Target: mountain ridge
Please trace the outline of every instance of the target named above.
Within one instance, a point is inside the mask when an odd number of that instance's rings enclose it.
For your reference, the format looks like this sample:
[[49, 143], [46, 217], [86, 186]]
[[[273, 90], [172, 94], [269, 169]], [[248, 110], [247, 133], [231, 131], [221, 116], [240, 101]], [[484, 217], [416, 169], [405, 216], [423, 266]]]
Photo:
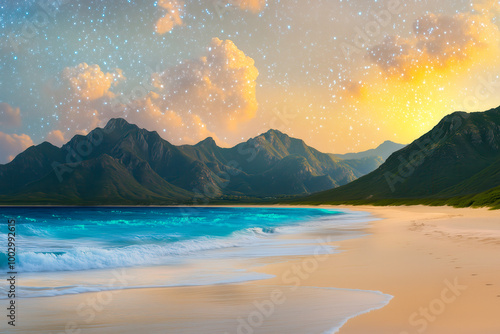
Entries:
[[374, 156], [380, 156], [384, 161], [394, 152], [406, 147], [406, 145], [396, 143], [389, 140], [387, 140], [375, 148], [360, 152], [356, 153], [335, 154], [336, 157], [346, 160], [361, 159]]
[[109, 120], [104, 128], [96, 128], [86, 135], [76, 135], [60, 148], [46, 142], [29, 148], [20, 154], [10, 164], [0, 165], [0, 202], [27, 204], [37, 203], [68, 204], [129, 204], [140, 203], [177, 204], [189, 202], [192, 198], [203, 198], [206, 202], [220, 198], [257, 198], [306, 194], [328, 189], [348, 183], [365, 173], [367, 169], [378, 167], [380, 161], [376, 158], [355, 162], [347, 162], [312, 148], [303, 141], [273, 129], [230, 148], [220, 148], [211, 136], [194, 145], [175, 146], [165, 140], [156, 132], [143, 129], [120, 118]]
[[[376, 170], [344, 186], [309, 196], [303, 201], [340, 202], [350, 201], [385, 202], [406, 200], [411, 201], [426, 199], [440, 202], [452, 198], [471, 198], [486, 192], [500, 185], [500, 107], [483, 112], [456, 112], [444, 117], [433, 129], [404, 148], [394, 153]], [[491, 203], [496, 203], [500, 198], [490, 197]], [[481, 201], [486, 200], [482, 196]]]

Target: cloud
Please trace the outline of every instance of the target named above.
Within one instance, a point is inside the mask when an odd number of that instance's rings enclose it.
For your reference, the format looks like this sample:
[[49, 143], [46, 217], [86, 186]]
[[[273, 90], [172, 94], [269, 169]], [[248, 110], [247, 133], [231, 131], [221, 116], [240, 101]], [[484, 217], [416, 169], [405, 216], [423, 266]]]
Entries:
[[484, 0], [480, 1], [477, 1], [472, 4], [473, 8], [475, 11], [484, 15], [492, 17], [492, 18], [497, 17], [500, 12], [500, 2], [497, 0]]
[[111, 113], [112, 109], [111, 101], [116, 95], [109, 90], [125, 79], [120, 69], [116, 69], [112, 72], [103, 72], [98, 65], [89, 65], [84, 62], [74, 67], [68, 67], [63, 70], [59, 78], [59, 85], [51, 91], [58, 114], [59, 122], [59, 130], [70, 135], [77, 133], [87, 133], [93, 129], [101, 123], [101, 114]]
[[21, 125], [20, 110], [19, 108], [14, 108], [7, 103], [0, 103], [0, 127], [3, 128], [16, 127], [20, 127]]
[[[258, 71], [252, 58], [248, 57], [230, 40], [223, 41], [215, 37], [208, 46], [206, 54], [198, 59], [188, 60], [176, 66], [152, 74], [151, 79], [152, 83], [151, 90], [144, 98], [138, 98], [130, 102], [117, 107], [128, 121], [150, 130], [155, 130], [166, 139], [175, 144], [188, 143], [193, 144], [210, 136], [214, 138], [218, 144], [224, 146], [227, 137], [236, 133], [236, 129], [246, 122], [254, 118], [258, 108], [256, 93], [256, 80], [258, 76]], [[120, 115], [115, 113], [115, 118]]]
[[342, 87], [342, 92], [344, 97], [345, 96], [355, 98], [362, 98], [366, 92], [366, 88], [362, 82], [345, 81], [340, 83], [340, 87]]
[[51, 143], [56, 146], [60, 147], [67, 142], [62, 131], [58, 130], [53, 130], [55, 131], [52, 131], [47, 135], [45, 140]]
[[157, 131], [162, 137], [175, 144], [194, 144], [208, 137], [212, 137], [221, 145], [225, 145], [224, 141], [217, 136], [215, 132], [210, 131], [207, 126], [198, 115], [189, 112], [183, 113], [169, 110], [165, 103], [164, 97], [151, 91], [145, 98], [136, 100], [126, 107], [122, 114], [129, 122], [152, 131]]
[[103, 73], [98, 65], [89, 65], [85, 63], [82, 63], [75, 67], [68, 67], [64, 69], [61, 75], [61, 79], [64, 87], [69, 90], [70, 95], [69, 98], [75, 100], [82, 100], [93, 101], [105, 97], [113, 97], [113, 94], [108, 91], [114, 85], [115, 85], [124, 78], [121, 69], [116, 69], [114, 73]]
[[13, 160], [17, 154], [22, 152], [29, 147], [33, 145], [33, 141], [28, 135], [24, 134], [19, 135], [15, 134], [10, 135], [2, 132], [0, 132], [0, 163], [3, 164], [7, 163]]
[[415, 21], [413, 27], [413, 35], [409, 38], [403, 38], [399, 36], [388, 36], [382, 43], [371, 48], [368, 53], [368, 58], [381, 69], [387, 76], [398, 76], [411, 78], [421, 71], [432, 71], [454, 66], [474, 58], [480, 50], [486, 50], [492, 42], [497, 41], [500, 35], [498, 26], [491, 22], [491, 17], [483, 12], [466, 12], [453, 15], [435, 14], [430, 13]]
[[240, 123], [243, 123], [255, 117], [258, 107], [256, 95], [256, 80], [259, 74], [253, 59], [245, 55], [243, 51], [239, 50], [233, 42], [229, 40], [224, 41], [214, 38], [207, 50], [207, 54], [199, 59], [186, 61], [174, 67], [153, 75], [153, 81], [161, 97], [161, 110], [173, 110], [186, 114], [197, 114], [210, 128], [222, 131], [235, 131]]
[[183, 23], [182, 17], [184, 12], [184, 4], [182, 1], [174, 0], [158, 0], [158, 6], [162, 8], [165, 12], [164, 16], [159, 19], [156, 23], [155, 30], [158, 34], [164, 34], [171, 31], [175, 26], [181, 26]]
[[[67, 68], [62, 72], [60, 88], [55, 90], [55, 100], [59, 116], [59, 126], [47, 136], [47, 140], [59, 144], [77, 133], [86, 133], [98, 126], [103, 126], [110, 118], [121, 117], [141, 127], [158, 132], [161, 136], [175, 144], [195, 143], [211, 135], [220, 145], [225, 145], [225, 138], [230, 135], [237, 135], [238, 127], [255, 117], [258, 107], [256, 95], [256, 82], [258, 71], [252, 58], [248, 57], [230, 40], [223, 41], [215, 37], [208, 47], [205, 55], [197, 59], [184, 61], [180, 64], [152, 74], [151, 79], [152, 84], [148, 86], [144, 96], [127, 100], [125, 95], [117, 95], [109, 89], [125, 78], [119, 68], [112, 73], [105, 73], [96, 65], [81, 64], [75, 67]], [[147, 86], [140, 86], [142, 91]]]
[[266, 5], [267, 0], [232, 0], [228, 3], [235, 5], [244, 10], [247, 10], [256, 13], [260, 12]]
[[[33, 142], [29, 135], [23, 134], [20, 135], [16, 134], [8, 134], [0, 131], [0, 164], [8, 163], [15, 158], [15, 156], [23, 151], [27, 148], [33, 145]], [[14, 108], [7, 103], [0, 103], [0, 128], [4, 129], [7, 131], [13, 128], [19, 127], [22, 125], [19, 108]]]
[[[359, 119], [373, 119], [371, 123], [378, 128], [394, 129], [395, 140], [406, 142], [410, 141], [426, 132], [444, 116], [454, 110], [476, 111], [498, 105], [498, 98], [484, 87], [483, 82], [491, 82], [500, 69], [500, 30], [498, 24], [498, 1], [487, 0], [471, 6], [469, 11], [450, 15], [429, 13], [414, 22], [410, 36], [404, 37], [396, 35], [386, 37], [384, 41], [368, 50], [366, 58], [370, 63], [360, 62], [357, 71], [352, 71], [338, 91], [340, 108], [353, 111]], [[464, 103], [478, 96], [482, 96], [473, 109]]]

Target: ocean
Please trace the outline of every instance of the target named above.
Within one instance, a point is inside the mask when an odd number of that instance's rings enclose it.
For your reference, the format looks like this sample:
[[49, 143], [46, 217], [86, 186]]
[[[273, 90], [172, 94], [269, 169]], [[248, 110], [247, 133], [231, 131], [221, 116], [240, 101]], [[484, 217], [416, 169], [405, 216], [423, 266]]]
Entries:
[[[304, 256], [338, 253], [332, 242], [363, 236], [362, 228], [374, 218], [362, 212], [316, 208], [208, 207], [154, 207], [138, 208], [111, 207], [83, 208], [39, 207], [34, 208], [0, 208], [0, 220], [5, 223], [14, 218], [16, 222], [16, 269], [18, 276], [17, 297], [23, 299], [59, 296], [112, 290], [168, 287], [202, 286], [264, 280], [274, 276], [252, 271], [256, 262], [274, 263], [288, 256]], [[367, 305], [358, 305], [354, 308], [356, 313], [384, 306], [391, 297], [377, 292], [369, 292], [344, 290], [325, 293], [317, 290], [308, 290], [308, 294], [328, 295], [329, 293], [353, 295], [365, 294], [370, 301]], [[0, 231], [0, 268], [2, 272], [7, 272], [7, 224]], [[354, 314], [344, 311], [331, 318], [338, 319], [328, 328], [337, 328]], [[7, 281], [0, 282], [0, 299], [7, 299]], [[121, 275], [129, 278], [122, 284], [109, 284], [110, 280]]]

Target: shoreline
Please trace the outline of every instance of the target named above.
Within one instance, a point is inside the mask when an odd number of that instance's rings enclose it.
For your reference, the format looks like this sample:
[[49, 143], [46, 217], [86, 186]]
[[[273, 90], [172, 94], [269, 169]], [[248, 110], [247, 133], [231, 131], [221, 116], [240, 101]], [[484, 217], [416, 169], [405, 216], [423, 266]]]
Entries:
[[[392, 300], [384, 307], [352, 317], [340, 328], [339, 334], [384, 333], [409, 334], [421, 332], [433, 334], [498, 333], [500, 328], [496, 318], [500, 311], [500, 260], [497, 255], [500, 248], [500, 220], [493, 210], [482, 209], [419, 206], [407, 207], [340, 206], [309, 206], [322, 209], [344, 209], [367, 212], [380, 220], [368, 221], [368, 226], [360, 231], [367, 235], [357, 238], [327, 243], [338, 247], [339, 253], [331, 254], [307, 275], [302, 275], [298, 291], [309, 291], [291, 298], [300, 305], [309, 305], [297, 309], [285, 303], [284, 309], [291, 314], [300, 317], [317, 303], [327, 307], [328, 299], [311, 292], [310, 288], [343, 289], [368, 292], [373, 291], [393, 296]], [[227, 302], [237, 309], [238, 297], [251, 302], [258, 296], [265, 295], [276, 288], [286, 289], [290, 287], [283, 279], [283, 275], [295, 266], [301, 266], [313, 256], [285, 256], [275, 263], [255, 263], [247, 270], [275, 276], [269, 279], [232, 284], [191, 287], [153, 288], [121, 290], [96, 318], [97, 322], [92, 326], [97, 332], [114, 333], [124, 332], [125, 321], [116, 314], [127, 316], [130, 305], [160, 305], [168, 308], [167, 300], [183, 306], [180, 310], [170, 310], [180, 319], [195, 322], [204, 318], [203, 310], [220, 307], [217, 301], [233, 295], [235, 299]], [[52, 312], [50, 316], [36, 307], [44, 304], [44, 298], [20, 299], [20, 309], [38, 313], [39, 330], [55, 331], [64, 329], [64, 323], [54, 329], [50, 324], [43, 325], [44, 321], [57, 322], [57, 318], [80, 318], [74, 311], [74, 306], [96, 297], [98, 293], [49, 297], [61, 314]], [[159, 333], [166, 316], [158, 316], [148, 319]], [[422, 307], [428, 309], [426, 315], [421, 314]], [[181, 310], [196, 314], [190, 317]], [[230, 311], [224, 308], [219, 310], [223, 314]], [[132, 319], [139, 320], [138, 315], [133, 313]], [[93, 332], [84, 327], [81, 332]], [[282, 206], [303, 208], [307, 206]], [[185, 301], [187, 295], [192, 304]]]
[[[354, 285], [362, 289], [377, 289], [394, 296], [393, 300], [384, 308], [352, 319], [340, 330], [339, 334], [383, 333], [410, 334], [414, 333], [445, 334], [459, 334], [472, 333], [491, 334], [500, 332], [500, 324], [497, 319], [500, 309], [500, 259], [497, 255], [500, 248], [500, 218], [496, 212], [488, 209], [416, 206], [410, 207], [376, 207], [355, 207], [371, 213], [382, 220], [371, 222], [364, 240], [348, 240], [340, 243], [340, 249], [347, 250], [336, 257], [332, 257], [332, 266], [350, 266], [350, 270], [333, 277], [330, 283], [339, 287]], [[353, 208], [347, 205], [339, 208]]]
[[364, 211], [356, 208], [393, 208], [416, 207], [441, 208], [464, 209], [471, 209], [497, 211], [499, 208], [495, 206], [472, 206], [460, 207], [447, 204], [423, 204], [419, 203], [415, 204], [409, 203], [393, 204], [395, 203], [381, 205], [368, 203], [356, 204], [343, 203], [338, 205], [334, 204], [308, 204], [292, 203], [288, 204], [282, 203], [244, 203], [240, 204], [228, 203], [222, 203], [220, 204], [189, 204], [141, 205], [119, 204], [113, 205], [104, 205], [90, 204], [86, 205], [54, 204], [0, 204], [0, 208], [70, 208], [129, 208], [175, 208], [220, 207], [244, 207], [267, 208], [285, 207], [292, 208], [350, 208], [354, 211]]

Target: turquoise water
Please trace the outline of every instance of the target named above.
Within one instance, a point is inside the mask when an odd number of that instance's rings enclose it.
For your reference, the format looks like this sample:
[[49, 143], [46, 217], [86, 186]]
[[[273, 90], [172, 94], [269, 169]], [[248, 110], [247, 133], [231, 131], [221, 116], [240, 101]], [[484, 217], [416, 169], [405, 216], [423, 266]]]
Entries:
[[[368, 213], [314, 208], [208, 208], [0, 208], [0, 219], [4, 222], [16, 219], [16, 264], [17, 278], [16, 295], [23, 310], [29, 310], [26, 317], [46, 320], [38, 307], [29, 308], [32, 303], [49, 300], [36, 298], [96, 292], [97, 298], [117, 294], [127, 289], [224, 284], [263, 280], [274, 276], [263, 273], [258, 268], [264, 264], [288, 261], [282, 256], [336, 254], [335, 241], [364, 236], [361, 230], [372, 218]], [[316, 332], [334, 333], [351, 317], [385, 306], [392, 297], [379, 292], [328, 288], [299, 287], [292, 285], [300, 277], [286, 270], [282, 278], [285, 285], [281, 288], [287, 299], [258, 331], [275, 333], [277, 327], [288, 333]], [[175, 332], [192, 333], [215, 322], [203, 322], [207, 314], [221, 320], [222, 325], [207, 332], [221, 332], [234, 331], [238, 326], [237, 317], [255, 312], [253, 301], [267, 300], [269, 287], [256, 284], [247, 290], [231, 290], [231, 295], [220, 290], [221, 296], [210, 296], [216, 301], [236, 298], [234, 313], [229, 313], [226, 307], [203, 310], [201, 318], [195, 317], [180, 323], [177, 316], [173, 315]], [[7, 242], [7, 223], [0, 226], [0, 272], [8, 272], [5, 250]], [[78, 311], [81, 305], [74, 305], [73, 320], [90, 332], [99, 332], [99, 328], [87, 323]], [[0, 284], [0, 305], [7, 300], [8, 281], [2, 280]], [[132, 333], [149, 324], [146, 318], [128, 328]], [[150, 327], [149, 332], [168, 332], [169, 321], [165, 320], [160, 329]], [[134, 310], [134, 304], [120, 305], [134, 314], [143, 310]], [[48, 317], [49, 327], [57, 328], [57, 318]], [[294, 318], [311, 320], [295, 324], [288, 319]], [[303, 301], [310, 301], [307, 307], [303, 308]]]
[[[174, 208], [0, 208], [0, 219], [5, 222], [11, 219], [16, 219], [16, 269], [23, 282], [18, 288], [21, 297], [38, 297], [106, 290], [106, 282], [120, 270], [126, 270], [127, 274], [135, 277], [129, 288], [219, 284], [265, 279], [271, 276], [244, 269], [237, 269], [242, 260], [320, 254], [332, 254], [337, 252], [334, 246], [326, 245], [318, 246], [318, 240], [302, 237], [308, 233], [322, 233], [328, 228], [329, 241], [339, 240], [361, 236], [360, 228], [371, 219], [368, 214], [343, 210], [331, 210], [315, 208], [247, 208], [226, 207]], [[7, 271], [6, 247], [0, 247], [0, 267], [3, 272]], [[7, 245], [7, 223], [0, 231], [0, 245]], [[300, 238], [282, 236], [300, 234]], [[6, 298], [1, 288], [0, 299]], [[7, 284], [0, 281], [0, 288]]]
[[[18, 272], [37, 272], [68, 271], [137, 266], [163, 263], [177, 256], [186, 256], [208, 250], [239, 247], [247, 245], [275, 234], [286, 233], [287, 229], [322, 220], [335, 218], [340, 221], [347, 213], [340, 211], [319, 209], [297, 208], [2, 208], [0, 212], [0, 220], [16, 219], [18, 242], [17, 268]], [[6, 255], [3, 249], [0, 255], [1, 268], [6, 269]], [[1, 230], [1, 240], [6, 240], [7, 228]]]

